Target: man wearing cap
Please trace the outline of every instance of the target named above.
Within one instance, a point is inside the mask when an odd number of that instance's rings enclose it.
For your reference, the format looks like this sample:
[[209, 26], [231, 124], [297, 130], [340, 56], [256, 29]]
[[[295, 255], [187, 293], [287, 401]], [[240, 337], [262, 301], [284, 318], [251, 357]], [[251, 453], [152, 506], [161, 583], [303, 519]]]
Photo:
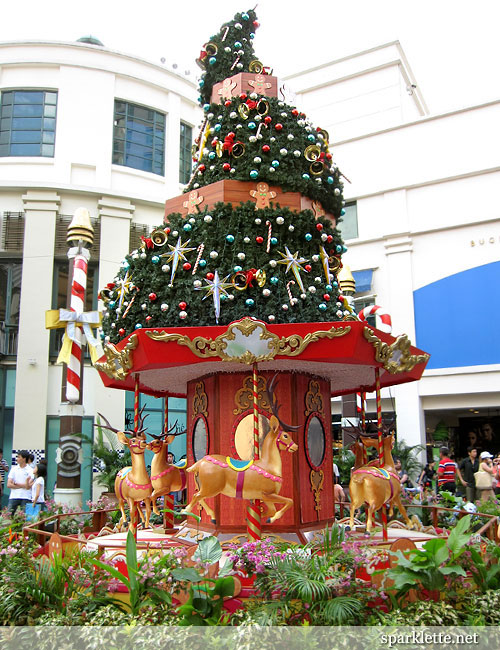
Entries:
[[489, 483], [489, 487], [482, 487], [479, 485], [479, 481], [476, 481], [476, 486], [481, 495], [481, 501], [486, 501], [490, 498], [494, 498], [495, 496], [492, 486], [494, 470], [493, 468], [492, 459], [493, 458], [492, 454], [484, 450], [480, 455], [479, 472], [485, 472], [490, 478]]
[[441, 447], [439, 451], [440, 455], [440, 460], [438, 468], [438, 491], [448, 491], [455, 494], [456, 485], [455, 480], [457, 469], [456, 463], [449, 458], [449, 451], [447, 447]]

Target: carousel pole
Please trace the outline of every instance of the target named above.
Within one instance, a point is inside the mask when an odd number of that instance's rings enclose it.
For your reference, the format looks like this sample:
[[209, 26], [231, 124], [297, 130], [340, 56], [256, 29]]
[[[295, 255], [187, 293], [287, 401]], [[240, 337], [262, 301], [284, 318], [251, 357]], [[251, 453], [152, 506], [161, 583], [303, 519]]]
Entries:
[[[375, 370], [376, 386], [376, 397], [377, 419], [378, 439], [379, 461], [379, 467], [383, 468], [385, 464], [382, 435], [382, 416], [381, 397], [380, 374], [378, 366]], [[387, 507], [384, 503], [382, 507], [382, 524], [383, 540], [387, 541], [388, 537], [387, 530]]]
[[[165, 530], [172, 530], [174, 527], [174, 512], [167, 512], [167, 510], [174, 510], [174, 498], [173, 493], [167, 493], [164, 497], [163, 526]], [[169, 394], [165, 395], [164, 414], [164, 436], [169, 429], [168, 420], [168, 395]], [[168, 445], [165, 439], [164, 446], [165, 444], [167, 447], [166, 453], [168, 457]]]
[[[261, 503], [260, 499], [256, 499], [247, 506], [247, 534], [250, 541], [256, 541], [261, 539]], [[254, 460], [258, 460], [260, 456], [259, 435], [258, 406], [258, 378], [257, 363], [253, 363], [253, 398], [254, 446]]]
[[[140, 412], [139, 403], [140, 399], [139, 386], [139, 378], [137, 374], [135, 375], [134, 396], [134, 433], [137, 434], [139, 427], [139, 416]], [[134, 528], [134, 538], [137, 543], [137, 529], [139, 521], [138, 509], [141, 504], [137, 504], [138, 506], [132, 523]], [[130, 514], [132, 520], [132, 511]]]

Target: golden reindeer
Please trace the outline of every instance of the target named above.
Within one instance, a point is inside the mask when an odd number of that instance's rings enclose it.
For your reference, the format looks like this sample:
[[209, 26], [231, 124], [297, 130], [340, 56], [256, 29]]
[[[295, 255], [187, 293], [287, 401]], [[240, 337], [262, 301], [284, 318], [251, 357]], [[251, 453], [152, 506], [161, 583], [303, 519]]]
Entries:
[[[101, 418], [106, 424], [105, 428], [114, 432], [121, 443], [130, 449], [132, 462], [132, 466], [123, 468], [117, 473], [115, 481], [115, 492], [122, 515], [118, 527], [127, 521], [124, 506], [125, 500], [128, 504], [130, 512], [129, 530], [135, 533], [137, 522], [137, 515], [139, 514], [144, 523], [144, 527], [148, 528], [151, 511], [152, 484], [146, 468], [144, 456], [147, 446], [146, 436], [142, 427], [143, 418], [139, 419], [141, 428], [136, 432], [126, 431], [120, 431], [112, 427], [104, 416], [99, 414]], [[145, 518], [139, 505], [144, 500], [146, 513]]]
[[[391, 451], [393, 444], [393, 436], [389, 435], [383, 438], [384, 467], [380, 468], [370, 464], [364, 465], [354, 470], [349, 486], [349, 492], [351, 497], [350, 518], [350, 527], [353, 528], [355, 511], [364, 503], [368, 503], [366, 528], [367, 532], [371, 532], [374, 514], [385, 504], [390, 505], [389, 515], [392, 516], [395, 504], [403, 516], [406, 523], [411, 524], [406, 511], [400, 500], [401, 484], [395, 469]], [[360, 441], [365, 447], [378, 445], [378, 440], [361, 436]]]
[[168, 445], [174, 440], [175, 436], [183, 434], [187, 432], [171, 433], [177, 427], [177, 421], [171, 429], [159, 436], [149, 433], [153, 440], [147, 446], [154, 454], [151, 466], [151, 481], [153, 489], [151, 497], [154, 514], [160, 514], [156, 504], [157, 498], [171, 492], [179, 491], [184, 489], [186, 484], [186, 477], [185, 470], [167, 462]]
[[[184, 512], [191, 512], [198, 503], [202, 506], [214, 523], [216, 513], [206, 504], [205, 499], [222, 494], [234, 498], [253, 500], [260, 499], [267, 507], [268, 523], [272, 523], [280, 518], [293, 504], [293, 500], [279, 494], [282, 484], [282, 470], [281, 451], [294, 452], [299, 448], [286, 430], [298, 429], [282, 422], [279, 417], [273, 387], [276, 374], [271, 381], [267, 390], [269, 400], [273, 413], [269, 422], [270, 430], [263, 442], [260, 459], [249, 462], [247, 468], [241, 471], [234, 470], [229, 463], [230, 459], [222, 455], [207, 455], [185, 471], [194, 473], [198, 488]], [[275, 504], [284, 504], [277, 512]]]

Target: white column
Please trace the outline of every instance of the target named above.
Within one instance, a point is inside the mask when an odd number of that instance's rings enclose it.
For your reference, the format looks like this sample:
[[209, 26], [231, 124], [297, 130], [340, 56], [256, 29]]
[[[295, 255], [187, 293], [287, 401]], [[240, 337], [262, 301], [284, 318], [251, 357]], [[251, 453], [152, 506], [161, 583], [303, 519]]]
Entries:
[[[389, 302], [388, 306], [392, 319], [392, 333], [395, 337], [405, 332], [412, 342], [415, 343], [415, 329], [413, 291], [412, 254], [413, 246], [411, 236], [407, 231], [408, 221], [406, 198], [406, 190], [400, 190], [388, 193], [384, 196], [384, 209], [388, 215], [390, 223], [397, 224], [401, 229], [395, 228], [395, 233], [385, 237], [385, 246], [387, 277], [387, 286], [389, 293]], [[410, 445], [422, 444], [426, 443], [424, 414], [422, 409], [418, 381], [393, 387], [397, 417], [398, 438]]]
[[[115, 197], [103, 196], [98, 203], [101, 228], [100, 235], [99, 280], [99, 287], [103, 287], [114, 278], [125, 255], [129, 253], [130, 225], [134, 215], [135, 206], [125, 199], [120, 199]], [[106, 416], [109, 421], [116, 427], [122, 426], [125, 409], [125, 391], [105, 388], [95, 369], [86, 367], [86, 381], [92, 376], [95, 383], [94, 408], [94, 417], [99, 412]]]
[[29, 190], [23, 197], [25, 217], [25, 226], [17, 363], [13, 445], [14, 449], [26, 448], [43, 449], [45, 445], [48, 381], [49, 331], [45, 329], [45, 312], [51, 308], [53, 283], [53, 266], [56, 217], [61, 199], [56, 192], [40, 190]]

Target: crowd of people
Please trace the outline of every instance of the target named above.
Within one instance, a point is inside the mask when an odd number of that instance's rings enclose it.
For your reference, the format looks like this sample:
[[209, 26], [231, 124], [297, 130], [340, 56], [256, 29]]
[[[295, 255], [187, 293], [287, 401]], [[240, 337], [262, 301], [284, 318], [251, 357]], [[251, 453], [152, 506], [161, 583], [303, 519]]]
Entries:
[[[5, 487], [10, 490], [8, 504], [9, 514], [14, 515], [18, 508], [34, 514], [45, 509], [45, 480], [47, 472], [46, 461], [35, 462], [34, 454], [25, 450], [19, 451], [16, 457], [16, 463], [10, 469], [3, 456], [3, 450], [0, 448], [0, 495], [3, 495]], [[7, 480], [5, 485], [5, 475], [7, 475]]]

